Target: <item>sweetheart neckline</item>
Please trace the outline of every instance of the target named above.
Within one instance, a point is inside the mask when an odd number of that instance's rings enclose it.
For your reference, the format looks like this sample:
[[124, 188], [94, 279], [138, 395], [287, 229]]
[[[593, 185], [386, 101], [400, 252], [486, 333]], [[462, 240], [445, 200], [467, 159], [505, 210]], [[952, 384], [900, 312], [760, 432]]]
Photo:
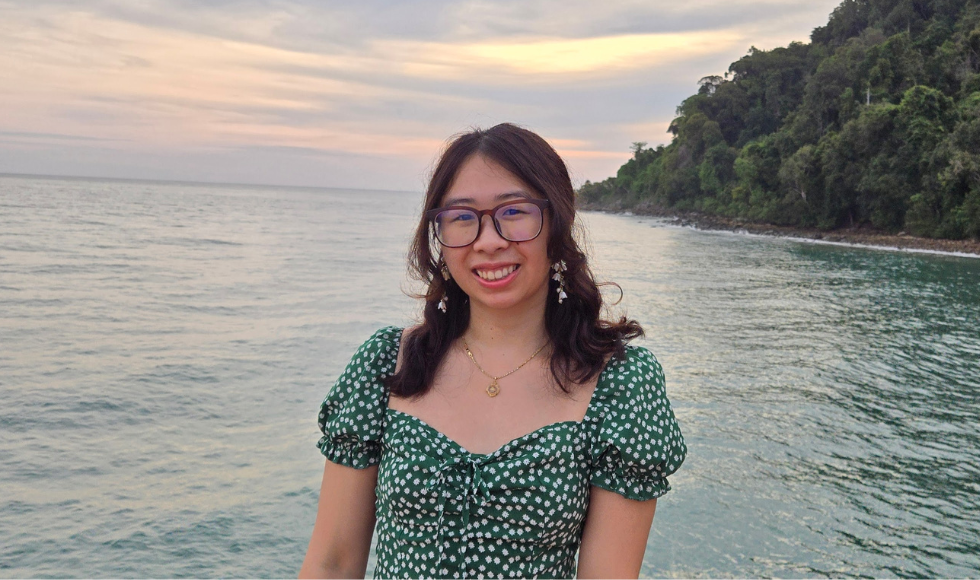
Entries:
[[[594, 407], [597, 403], [600, 388], [607, 375], [612, 373], [612, 368], [617, 364], [616, 357], [610, 357], [605, 363], [600, 371], [584, 416], [581, 420], [569, 420], [556, 422], [545, 425], [505, 443], [492, 452], [484, 454], [470, 452], [461, 444], [415, 415], [389, 407], [387, 399], [385, 403], [385, 415], [392, 411], [415, 421], [436, 434], [467, 455], [479, 458], [487, 458], [496, 455], [505, 449], [529, 437], [547, 429], [562, 425], [571, 424], [578, 426], [590, 421]], [[394, 336], [390, 339], [394, 346], [396, 354], [400, 349], [402, 336], [405, 329], [393, 325], [387, 328], [395, 331]], [[390, 363], [393, 368], [397, 362], [397, 354]], [[625, 350], [630, 350], [634, 345], [624, 345]], [[386, 399], [388, 395], [386, 388]]]
[[470, 451], [455, 440], [418, 417], [400, 410], [388, 407], [385, 412], [393, 412], [409, 420], [413, 420], [449, 443], [460, 451], [469, 456], [483, 459], [497, 455], [509, 448], [524, 440], [540, 433], [546, 430], [566, 425], [572, 425], [579, 427], [589, 420], [589, 413], [587, 410], [585, 418], [581, 420], [570, 420], [554, 422], [543, 426], [523, 435], [508, 441], [492, 452], [488, 453], [475, 453]]

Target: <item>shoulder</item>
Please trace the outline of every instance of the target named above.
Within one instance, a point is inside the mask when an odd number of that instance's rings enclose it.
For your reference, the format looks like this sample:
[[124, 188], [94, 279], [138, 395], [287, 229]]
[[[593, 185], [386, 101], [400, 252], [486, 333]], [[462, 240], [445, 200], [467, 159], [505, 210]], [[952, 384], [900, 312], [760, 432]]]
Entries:
[[657, 424], [670, 412], [670, 404], [667, 398], [663, 368], [657, 358], [647, 349], [643, 347], [628, 345], [623, 356], [614, 358], [610, 363], [611, 371], [605, 380], [606, 419], [614, 424], [629, 426], [631, 431]]
[[626, 345], [623, 355], [611, 358], [602, 375], [614, 399], [647, 392], [665, 395], [665, 379], [663, 369], [659, 361], [651, 351], [644, 347], [632, 345]]
[[665, 380], [663, 369], [661, 364], [657, 358], [651, 351], [644, 347], [630, 345], [626, 347], [627, 351], [627, 372], [638, 381], [643, 381], [650, 385], [654, 385], [658, 387], [662, 390], [664, 386]]
[[394, 373], [394, 367], [397, 356], [402, 329], [395, 326], [387, 326], [377, 330], [356, 349], [349, 362], [344, 374], [359, 373], [367, 372], [388, 375]]
[[394, 326], [380, 328], [375, 332], [357, 348], [343, 371], [328, 394], [324, 406], [340, 405], [353, 399], [375, 399], [384, 398], [384, 379], [393, 374], [398, 352], [398, 346], [402, 329]]
[[621, 359], [627, 368], [635, 369], [660, 368], [660, 363], [656, 356], [646, 347], [630, 344], [628, 344], [624, 347], [625, 351], [625, 356]]
[[380, 328], [376, 331], [366, 340], [361, 345], [355, 354], [359, 353], [363, 354], [374, 355], [388, 354], [393, 349], [397, 350], [403, 334], [403, 328], [395, 326], [388, 326]]
[[406, 343], [411, 335], [421, 327], [421, 325], [414, 325], [403, 329], [398, 329], [394, 327], [391, 327], [399, 332], [399, 338], [397, 350], [396, 369], [395, 367], [396, 372], [401, 368], [403, 357], [403, 353], [399, 345]]

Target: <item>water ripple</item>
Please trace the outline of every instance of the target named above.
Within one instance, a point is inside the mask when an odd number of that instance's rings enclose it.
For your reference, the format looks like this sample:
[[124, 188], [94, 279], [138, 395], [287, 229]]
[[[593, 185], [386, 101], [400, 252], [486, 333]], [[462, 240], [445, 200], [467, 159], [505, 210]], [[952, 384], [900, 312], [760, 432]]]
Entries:
[[[406, 250], [420, 196], [408, 194], [0, 177], [0, 413], [0, 514], [0, 575], [115, 577], [292, 576], [302, 560], [315, 512], [322, 462], [316, 453], [315, 408], [356, 346], [381, 325], [407, 323], [417, 306], [403, 294]], [[977, 577], [980, 566], [980, 262], [946, 256], [884, 252], [670, 228], [648, 218], [585, 214], [598, 273], [623, 285], [623, 307], [648, 331], [645, 342], [664, 364], [670, 396], [691, 452], [659, 506], [642, 573], [651, 576]]]

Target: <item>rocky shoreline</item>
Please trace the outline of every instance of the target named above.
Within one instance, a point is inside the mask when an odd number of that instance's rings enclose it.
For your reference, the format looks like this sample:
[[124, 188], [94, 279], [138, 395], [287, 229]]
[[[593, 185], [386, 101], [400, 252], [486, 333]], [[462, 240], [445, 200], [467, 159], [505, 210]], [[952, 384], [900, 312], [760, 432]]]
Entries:
[[894, 234], [885, 233], [868, 228], [845, 228], [829, 231], [824, 231], [813, 228], [789, 227], [756, 223], [743, 220], [703, 214], [695, 212], [680, 212], [664, 211], [658, 208], [640, 206], [631, 208], [618, 208], [600, 207], [590, 204], [585, 204], [579, 208], [588, 211], [598, 211], [610, 213], [623, 213], [664, 218], [676, 225], [705, 230], [741, 232], [768, 236], [797, 238], [849, 244], [886, 247], [907, 250], [916, 250], [971, 254], [980, 256], [980, 240], [954, 240], [925, 238], [908, 235], [904, 233]]

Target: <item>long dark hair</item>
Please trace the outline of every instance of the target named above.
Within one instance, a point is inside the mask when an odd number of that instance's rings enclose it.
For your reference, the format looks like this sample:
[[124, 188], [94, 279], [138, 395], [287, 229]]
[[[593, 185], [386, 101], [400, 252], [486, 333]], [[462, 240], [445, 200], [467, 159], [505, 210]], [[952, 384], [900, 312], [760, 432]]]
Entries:
[[[602, 297], [584, 253], [574, 239], [575, 194], [564, 162], [554, 149], [538, 134], [506, 122], [488, 129], [477, 129], [457, 136], [444, 151], [433, 173], [427, 189], [423, 212], [438, 207], [464, 162], [475, 154], [497, 163], [550, 202], [550, 232], [547, 246], [550, 263], [563, 260], [567, 267], [564, 276], [567, 298], [559, 305], [554, 291], [550, 292], [545, 311], [545, 326], [552, 345], [550, 369], [556, 383], [564, 392], [569, 393], [568, 383], [586, 383], [600, 372], [608, 356], [623, 356], [625, 342], [644, 334], [637, 321], [622, 317], [616, 322], [601, 319]], [[419, 396], [427, 392], [445, 355], [455, 340], [465, 332], [469, 323], [468, 297], [452, 279], [444, 282], [433, 246], [438, 244], [432, 234], [429, 222], [423, 217], [418, 226], [409, 252], [409, 265], [413, 275], [427, 285], [423, 323], [408, 335], [402, 346], [402, 367], [387, 380], [391, 393], [403, 397]], [[448, 311], [444, 313], [437, 309], [443, 294], [448, 295]]]

